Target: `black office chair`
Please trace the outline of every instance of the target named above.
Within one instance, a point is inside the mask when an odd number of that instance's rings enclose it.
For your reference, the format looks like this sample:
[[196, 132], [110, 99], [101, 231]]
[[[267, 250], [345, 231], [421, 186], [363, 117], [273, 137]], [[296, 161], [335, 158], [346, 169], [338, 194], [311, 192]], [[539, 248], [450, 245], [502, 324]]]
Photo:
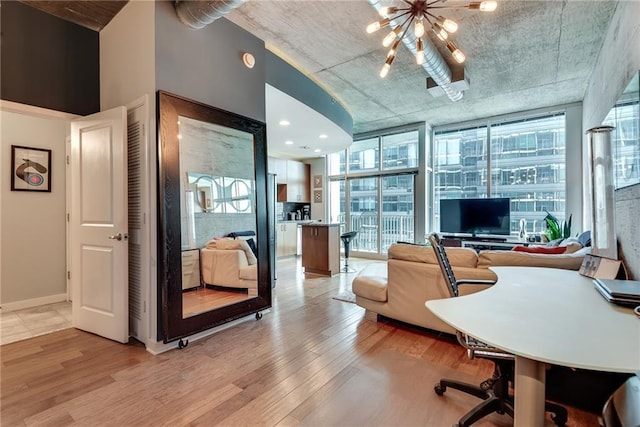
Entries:
[[344, 267], [340, 272], [355, 272], [356, 270], [349, 267], [348, 262], [350, 250], [350, 242], [355, 238], [358, 233], [357, 231], [353, 231], [344, 233], [340, 236], [344, 246], [345, 259], [345, 263]]
[[[459, 420], [458, 426], [463, 427], [467, 426], [494, 412], [501, 414], [505, 413], [513, 417], [514, 413], [514, 403], [513, 396], [509, 395], [509, 383], [514, 381], [514, 355], [501, 351], [458, 331], [456, 333], [459, 343], [468, 350], [468, 356], [472, 359], [476, 357], [484, 358], [494, 362], [494, 371], [492, 377], [484, 381], [478, 386], [449, 379], [441, 379], [434, 387], [435, 394], [442, 396], [448, 387], [470, 394], [484, 400]], [[429, 238], [445, 280], [451, 297], [459, 297], [458, 285], [464, 284], [475, 285], [482, 285], [493, 284], [493, 281], [481, 280], [456, 280], [444, 247], [438, 235], [434, 232]], [[551, 412], [554, 423], [559, 426], [565, 426], [567, 419], [567, 410], [561, 406], [550, 402], [545, 402], [545, 411]]]

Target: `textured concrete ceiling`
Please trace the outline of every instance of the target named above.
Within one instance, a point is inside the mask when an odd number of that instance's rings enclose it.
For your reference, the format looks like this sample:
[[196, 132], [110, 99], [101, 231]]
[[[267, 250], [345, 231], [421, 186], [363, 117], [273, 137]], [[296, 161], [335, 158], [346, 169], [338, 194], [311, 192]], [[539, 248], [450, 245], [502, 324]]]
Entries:
[[[617, 3], [613, 1], [559, 1], [499, 0], [497, 12], [488, 14], [465, 10], [442, 14], [457, 20], [460, 30], [452, 37], [467, 56], [465, 68], [471, 84], [462, 101], [454, 102], [445, 97], [434, 97], [426, 91], [426, 72], [415, 64], [409, 51], [402, 46], [386, 80], [379, 78], [378, 73], [387, 53], [381, 44], [385, 30], [371, 35], [365, 33], [365, 25], [378, 19], [377, 11], [365, 0], [326, 1], [310, 0], [285, 1], [251, 0], [224, 16], [264, 40], [269, 48], [316, 81], [345, 106], [354, 119], [354, 134], [416, 122], [426, 122], [433, 126], [558, 105], [582, 100], [597, 56]], [[445, 61], [452, 63], [448, 53], [441, 49]]]

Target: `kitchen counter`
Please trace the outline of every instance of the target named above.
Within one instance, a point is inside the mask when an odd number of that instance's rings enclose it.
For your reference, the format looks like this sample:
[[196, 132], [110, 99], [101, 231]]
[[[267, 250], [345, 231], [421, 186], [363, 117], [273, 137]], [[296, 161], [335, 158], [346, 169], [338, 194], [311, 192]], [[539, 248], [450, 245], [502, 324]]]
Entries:
[[339, 239], [340, 224], [317, 222], [315, 223], [301, 225], [302, 233], [302, 265], [305, 269], [305, 273], [310, 273], [331, 276], [340, 272], [340, 237]]

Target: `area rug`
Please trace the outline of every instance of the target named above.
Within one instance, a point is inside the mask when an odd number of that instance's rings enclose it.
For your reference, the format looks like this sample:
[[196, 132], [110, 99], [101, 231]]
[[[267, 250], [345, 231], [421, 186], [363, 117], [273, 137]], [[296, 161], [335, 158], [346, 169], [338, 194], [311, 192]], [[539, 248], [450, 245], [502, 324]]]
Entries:
[[334, 296], [332, 298], [337, 300], [351, 303], [355, 303], [355, 298], [356, 298], [355, 294], [349, 291], [343, 291], [345, 292], [341, 292]]

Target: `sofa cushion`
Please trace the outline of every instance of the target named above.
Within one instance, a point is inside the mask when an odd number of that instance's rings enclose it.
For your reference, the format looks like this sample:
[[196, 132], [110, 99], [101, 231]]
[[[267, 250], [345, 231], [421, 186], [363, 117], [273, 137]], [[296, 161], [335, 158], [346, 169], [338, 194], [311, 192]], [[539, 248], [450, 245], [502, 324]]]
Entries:
[[[400, 244], [392, 244], [388, 251], [388, 258], [415, 262], [419, 262], [438, 265], [433, 249], [429, 246], [422, 246], [398, 243]], [[452, 266], [467, 267], [475, 268], [477, 265], [478, 257], [475, 251], [469, 248], [452, 248], [445, 248], [449, 261]]]
[[487, 268], [493, 266], [517, 266], [540, 267], [559, 268], [573, 270], [579, 269], [586, 251], [591, 248], [584, 248], [571, 254], [561, 254], [555, 255], [530, 253], [511, 251], [481, 251], [478, 257], [478, 268]]
[[206, 247], [211, 249], [226, 250], [242, 250], [245, 254], [249, 265], [257, 264], [257, 259], [246, 240], [240, 239], [233, 240], [225, 239], [213, 239], [207, 242]]

